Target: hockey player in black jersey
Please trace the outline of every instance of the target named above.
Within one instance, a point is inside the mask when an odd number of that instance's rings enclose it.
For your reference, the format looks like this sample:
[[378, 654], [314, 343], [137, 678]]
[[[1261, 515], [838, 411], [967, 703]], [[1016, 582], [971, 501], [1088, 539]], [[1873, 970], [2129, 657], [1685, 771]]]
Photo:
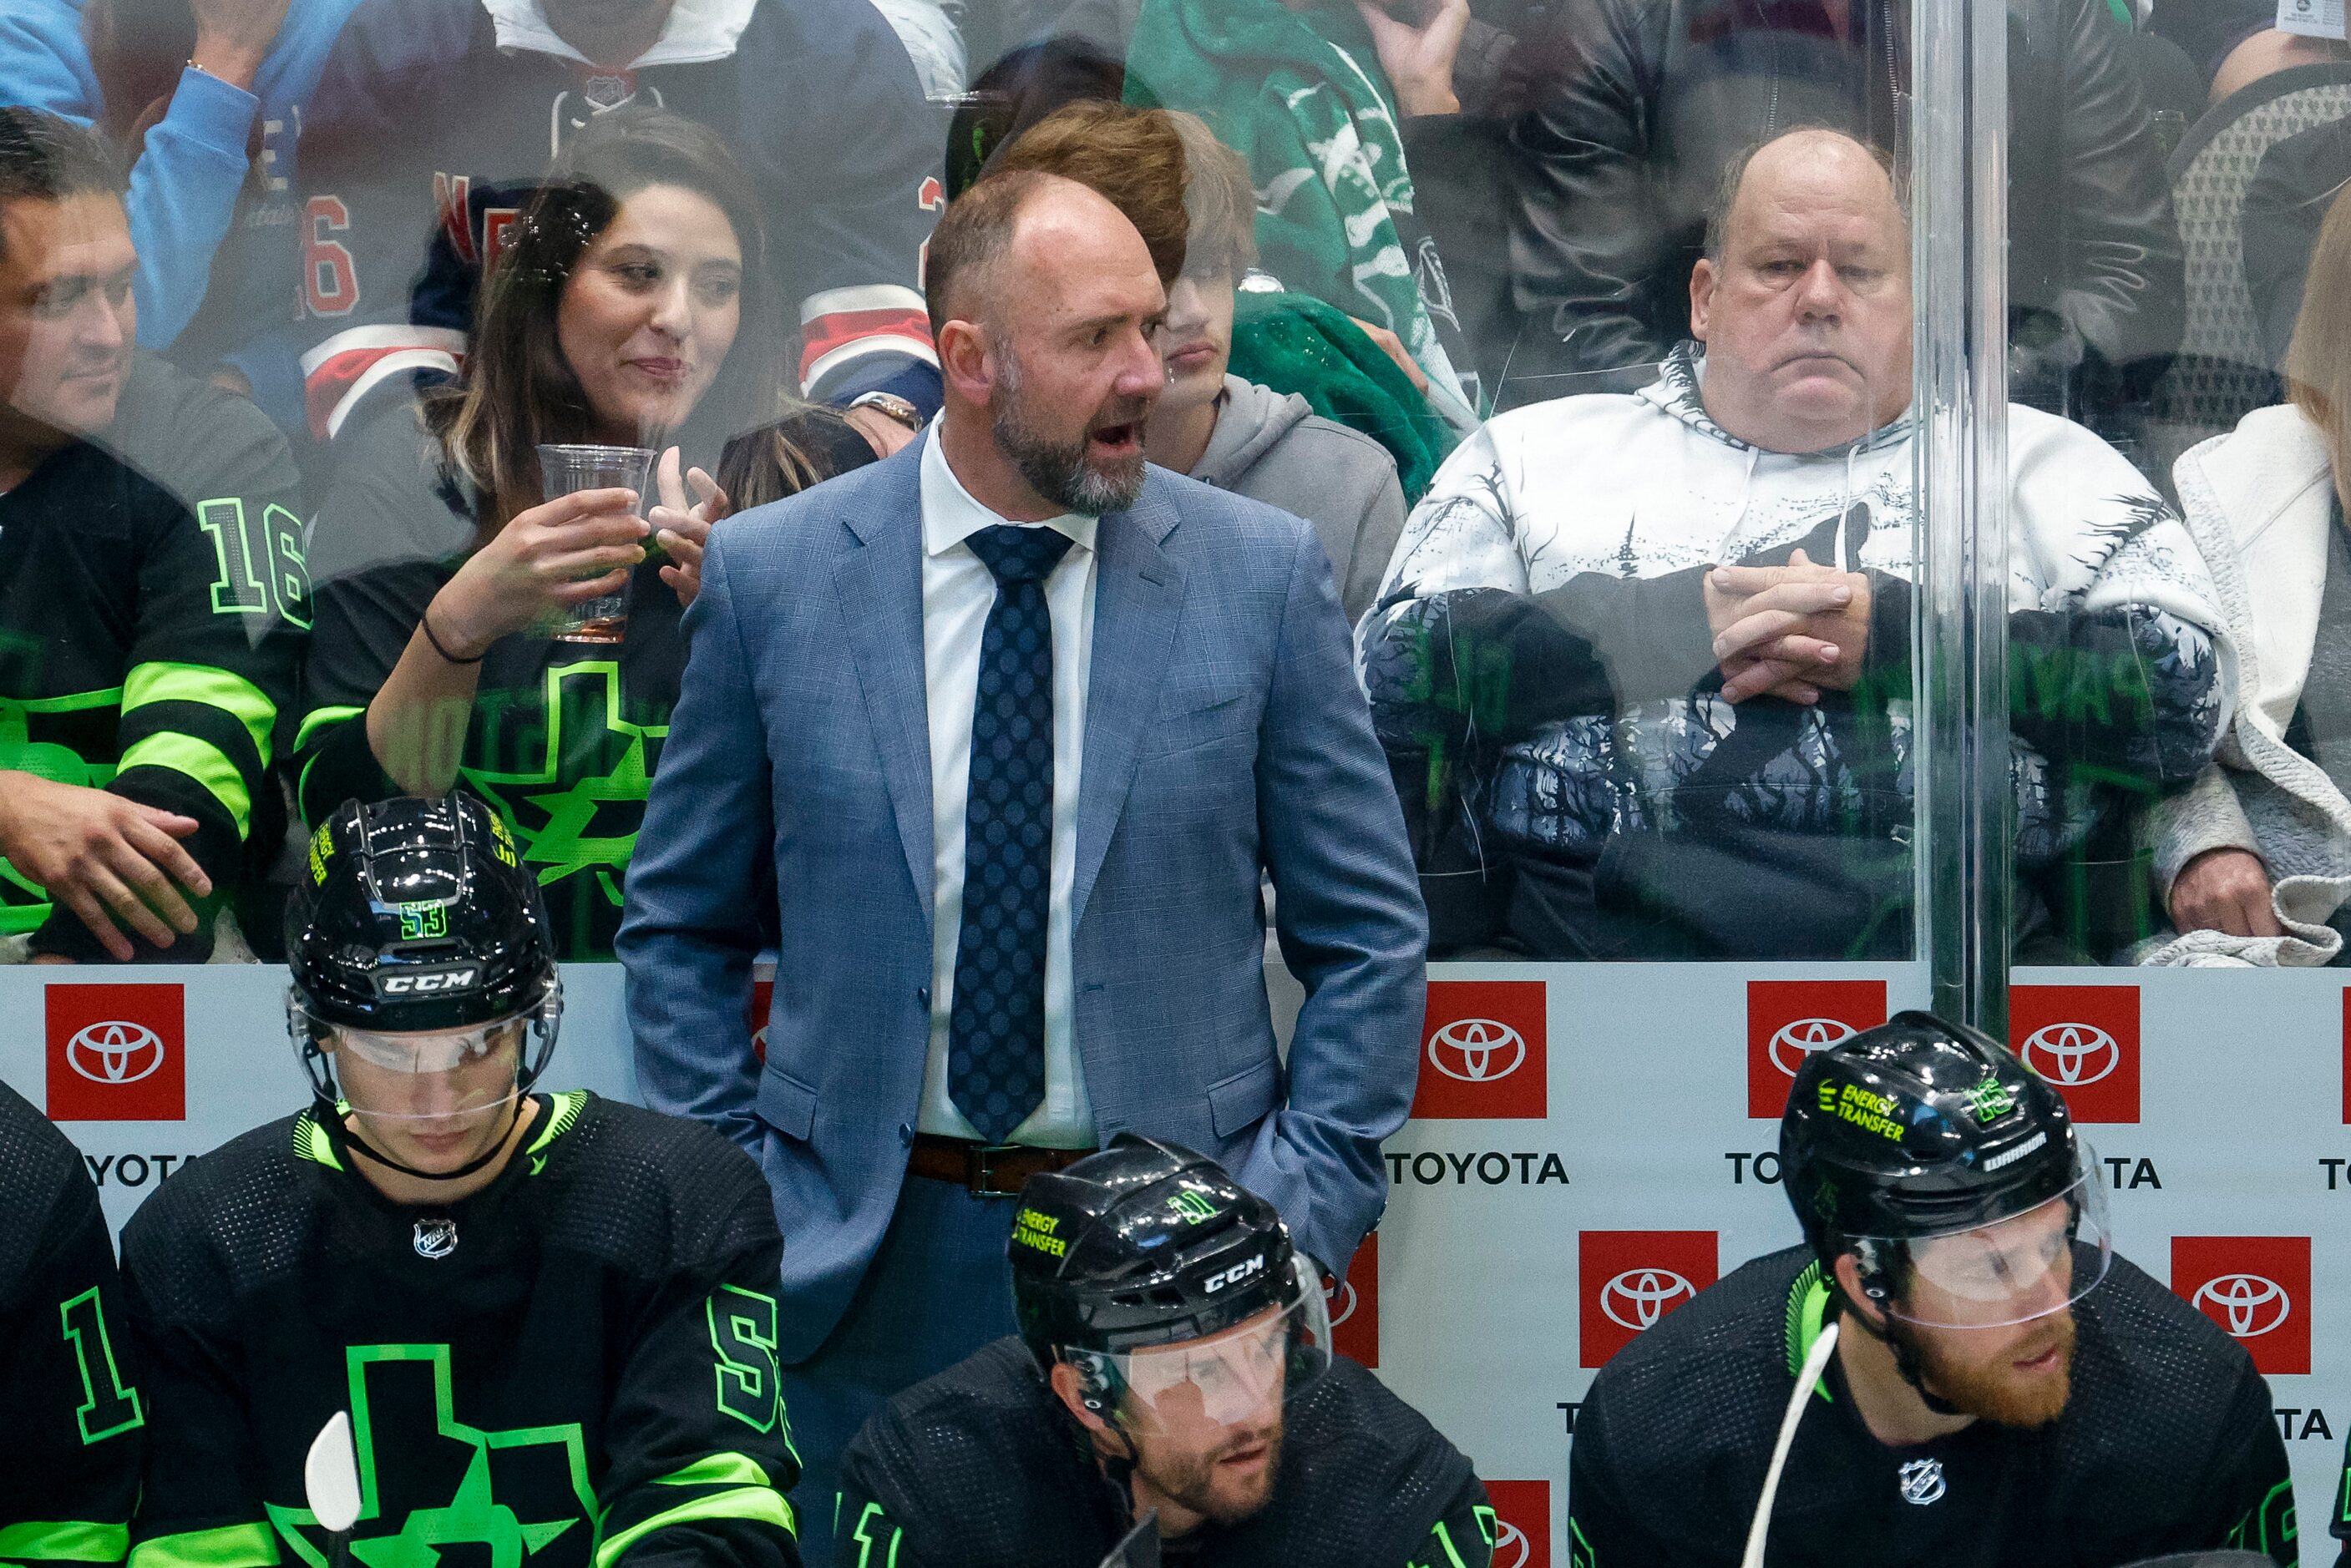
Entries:
[[[2110, 1250], [2097, 1160], [2077, 1139], [2059, 1094], [1991, 1039], [1921, 1012], [1909, 1012], [1808, 1058], [1794, 1084], [1780, 1135], [1784, 1185], [1809, 1244], [1752, 1261], [1635, 1339], [1601, 1370], [1577, 1416], [1571, 1459], [1569, 1552], [1573, 1568], [1734, 1568], [1755, 1514], [1784, 1410], [1802, 1408], [1770, 1517], [1764, 1561], [1774, 1568], [1869, 1563], [1875, 1568], [2109, 1568], [2155, 1555], [2234, 1546], [2291, 1566], [2297, 1559], [2291, 1475], [2266, 1386], [2246, 1352], [2210, 1321]], [[1798, 1375], [1832, 1324], [1836, 1335], [1816, 1390], [1796, 1396]]]
[[[310, 1110], [248, 1133], [188, 1166], [139, 1210], [124, 1235], [127, 1316], [146, 1384], [149, 1455], [131, 1559], [141, 1568], [797, 1568], [792, 1514], [783, 1494], [798, 1475], [774, 1360], [779, 1243], [766, 1186], [746, 1156], [706, 1128], [579, 1094], [534, 1092], [554, 1044], [562, 1003], [546, 914], [503, 824], [476, 801], [404, 799], [338, 810], [312, 839], [305, 884], [288, 912], [289, 1025], [317, 1094]], [[356, 1524], [330, 1538], [306, 1505], [305, 1451], [336, 1414], [348, 1413], [362, 1502]]]
[[112, 1244], [95, 1187], [78, 1151], [35, 1107], [0, 1083], [0, 1561], [26, 1565], [112, 1563], [121, 1561], [138, 1487], [144, 1427], [142, 1398], [121, 1344], [120, 1293]]
[[840, 1568], [1091, 1568], [1155, 1509], [1166, 1563], [1224, 1568], [1486, 1568], [1496, 1532], [1496, 1517], [1467, 1458], [1356, 1363], [1332, 1356], [1322, 1289], [1271, 1206], [1240, 1188], [1206, 1156], [1127, 1133], [1099, 1153], [1025, 1183], [1008, 1251], [1020, 1331], [893, 1398], [870, 1420], [847, 1452], [835, 1538]]

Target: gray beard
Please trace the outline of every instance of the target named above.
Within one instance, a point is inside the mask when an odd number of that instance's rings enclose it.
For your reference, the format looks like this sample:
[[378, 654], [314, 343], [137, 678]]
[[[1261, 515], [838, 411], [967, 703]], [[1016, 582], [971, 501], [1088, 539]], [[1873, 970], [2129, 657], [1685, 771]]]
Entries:
[[1139, 500], [1144, 480], [1144, 462], [1139, 451], [1132, 462], [1106, 471], [1087, 462], [1085, 436], [1082, 431], [1073, 442], [1056, 441], [1037, 432], [1022, 417], [1018, 363], [1008, 356], [1000, 378], [1002, 391], [993, 413], [992, 432], [997, 446], [1042, 499], [1068, 513], [1091, 516], [1128, 510]]

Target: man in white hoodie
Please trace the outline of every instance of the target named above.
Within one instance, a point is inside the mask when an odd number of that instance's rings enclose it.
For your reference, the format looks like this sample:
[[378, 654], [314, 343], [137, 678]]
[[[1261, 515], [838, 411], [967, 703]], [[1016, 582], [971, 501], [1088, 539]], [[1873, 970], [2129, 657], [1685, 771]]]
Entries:
[[[1363, 636], [1364, 680], [1415, 830], [1437, 951], [1499, 947], [1547, 958], [1833, 958], [1897, 957], [1912, 950], [1911, 588], [1917, 557], [1907, 223], [1884, 159], [1840, 132], [1796, 130], [1758, 147], [1729, 171], [1690, 284], [1692, 337], [1639, 394], [1574, 396], [1500, 415], [1454, 453], [1411, 518]], [[2046, 867], [2126, 803], [2193, 778], [2220, 732], [2227, 692], [2208, 571], [2179, 522], [2127, 462], [2085, 429], [2022, 407], [2011, 407], [2009, 609], [2019, 864]]]

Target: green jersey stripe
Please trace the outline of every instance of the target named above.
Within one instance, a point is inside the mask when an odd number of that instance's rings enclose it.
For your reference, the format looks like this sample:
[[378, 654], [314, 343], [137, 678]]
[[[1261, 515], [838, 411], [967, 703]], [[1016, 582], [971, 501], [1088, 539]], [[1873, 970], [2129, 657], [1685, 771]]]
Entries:
[[66, 1562], [110, 1563], [121, 1563], [128, 1546], [128, 1525], [76, 1521], [31, 1521], [0, 1526], [0, 1558], [24, 1562]]
[[789, 1503], [771, 1487], [764, 1484], [735, 1488], [700, 1497], [650, 1517], [604, 1540], [595, 1551], [595, 1568], [611, 1568], [633, 1544], [653, 1532], [702, 1519], [737, 1519], [770, 1524], [796, 1536], [793, 1514]]
[[164, 1536], [142, 1542], [131, 1550], [129, 1560], [131, 1568], [277, 1568], [280, 1559], [275, 1537], [266, 1524], [256, 1522]]
[[0, 702], [28, 713], [50, 713], [80, 711], [117, 705], [124, 693], [121, 686], [104, 690], [37, 699], [0, 698]]
[[319, 731], [363, 714], [367, 711], [363, 705], [330, 705], [313, 710], [302, 719], [295, 741], [295, 747], [298, 752], [306, 747]]
[[265, 766], [270, 758], [270, 736], [277, 716], [275, 705], [258, 687], [242, 676], [216, 667], [153, 661], [134, 666], [126, 676], [123, 703], [125, 714], [148, 703], [168, 701], [194, 701], [227, 711], [239, 721], [250, 735]]
[[770, 1485], [768, 1475], [755, 1459], [739, 1452], [727, 1451], [710, 1455], [670, 1474], [656, 1478], [656, 1484], [677, 1486], [716, 1485], [758, 1487]]
[[119, 765], [117, 777], [139, 766], [154, 766], [178, 772], [191, 778], [213, 795], [227, 811], [241, 840], [249, 834], [251, 800], [244, 774], [220, 748], [197, 737], [176, 732], [164, 732], [142, 737], [123, 753]]

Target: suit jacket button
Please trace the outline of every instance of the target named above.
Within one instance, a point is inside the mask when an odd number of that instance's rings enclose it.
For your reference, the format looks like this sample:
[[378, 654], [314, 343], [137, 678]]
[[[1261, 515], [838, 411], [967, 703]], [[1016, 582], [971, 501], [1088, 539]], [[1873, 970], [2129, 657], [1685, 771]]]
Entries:
[[926, 986], [917, 988], [916, 996], [919, 1004], [925, 1007], [930, 1006], [931, 997], [930, 988]]
[[915, 1128], [912, 1123], [902, 1123], [898, 1129], [903, 1144], [909, 1147], [913, 1144], [915, 1135]]

